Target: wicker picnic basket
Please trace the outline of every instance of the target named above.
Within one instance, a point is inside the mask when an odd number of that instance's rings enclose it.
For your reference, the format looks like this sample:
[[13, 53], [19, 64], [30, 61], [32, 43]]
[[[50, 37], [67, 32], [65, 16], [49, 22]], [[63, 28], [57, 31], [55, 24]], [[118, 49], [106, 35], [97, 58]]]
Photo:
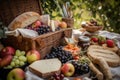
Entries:
[[73, 28], [74, 24], [74, 19], [72, 18], [62, 18], [62, 21], [65, 21], [67, 24], [68, 28]]
[[[43, 58], [46, 54], [50, 52], [51, 48], [51, 47], [56, 46], [58, 46], [60, 44], [60, 40], [65, 36], [67, 37], [71, 37], [72, 31], [71, 27], [66, 29], [62, 29], [58, 31], [47, 33], [49, 34], [44, 34], [34, 38], [28, 38], [21, 36], [16, 37], [12, 36], [8, 36], [7, 38], [2, 40], [4, 45], [7, 46], [7, 45], [12, 46], [16, 49], [24, 50], [27, 51], [31, 49], [37, 49], [41, 54], [41, 58]], [[41, 5], [41, 4], [40, 0], [0, 0], [0, 16], [1, 20], [5, 23], [4, 24], [8, 25], [15, 17], [25, 12], [30, 11], [39, 12], [37, 13], [42, 14], [42, 9], [40, 5]]]

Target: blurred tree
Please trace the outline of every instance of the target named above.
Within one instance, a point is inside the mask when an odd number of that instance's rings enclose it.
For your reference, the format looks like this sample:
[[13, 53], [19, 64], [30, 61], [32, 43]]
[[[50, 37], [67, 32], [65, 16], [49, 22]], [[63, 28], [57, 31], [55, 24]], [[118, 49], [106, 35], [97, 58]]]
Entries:
[[50, 14], [51, 17], [55, 19], [61, 19], [62, 15], [62, 11], [61, 6], [66, 2], [70, 2], [72, 11], [73, 11], [74, 15], [75, 23], [74, 28], [79, 28], [82, 26], [80, 26], [82, 21], [87, 21], [91, 19], [92, 18], [96, 19], [100, 24], [104, 25], [104, 29], [110, 31], [117, 32], [115, 33], [120, 33], [120, 8], [119, 4], [120, 6], [120, 1], [118, 0], [41, 0], [43, 9], [44, 10], [44, 14]]

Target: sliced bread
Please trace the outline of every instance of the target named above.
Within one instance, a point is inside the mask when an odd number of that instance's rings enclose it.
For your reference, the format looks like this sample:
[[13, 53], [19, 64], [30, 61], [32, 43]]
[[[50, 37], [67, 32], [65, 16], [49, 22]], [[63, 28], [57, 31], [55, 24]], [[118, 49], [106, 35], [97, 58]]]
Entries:
[[39, 77], [46, 78], [47, 78], [51, 76], [55, 73], [60, 73], [60, 69], [62, 65], [59, 59], [55, 58], [54, 59], [50, 59], [40, 60], [36, 61], [29, 65], [29, 70], [33, 73], [39, 76]]

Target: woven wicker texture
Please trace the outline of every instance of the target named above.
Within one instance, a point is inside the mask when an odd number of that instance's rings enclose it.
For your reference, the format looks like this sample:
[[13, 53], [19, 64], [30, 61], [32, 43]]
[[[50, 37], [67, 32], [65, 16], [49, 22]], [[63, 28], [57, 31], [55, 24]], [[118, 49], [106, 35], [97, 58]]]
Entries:
[[74, 19], [72, 18], [62, 18], [62, 21], [65, 21], [67, 24], [68, 28], [73, 28], [74, 24]]
[[0, 0], [0, 17], [6, 26], [17, 16], [23, 13], [24, 12], [30, 11], [39, 12], [37, 13], [42, 14], [41, 8], [39, 0]]
[[[42, 59], [46, 54], [50, 52], [51, 48], [51, 47], [56, 46], [58, 46], [60, 44], [60, 40], [64, 37], [62, 36], [71, 37], [72, 33], [72, 29], [70, 28], [66, 28], [68, 29], [61, 29], [63, 30], [53, 32], [46, 34], [41, 35], [35, 38], [26, 38], [22, 36], [15, 37], [13, 36], [8, 36], [8, 38], [7, 39], [3, 39], [3, 41], [2, 41], [5, 46], [12, 46], [16, 49], [24, 50], [27, 51], [31, 49], [36, 49], [40, 52], [41, 56]], [[0, 16], [3, 22], [7, 25], [17, 16], [25, 12], [30, 11], [39, 12], [37, 13], [42, 14], [42, 10], [40, 5], [40, 1], [38, 0], [2, 0], [2, 1], [0, 0]]]
[[3, 39], [2, 41], [5, 46], [10, 45], [14, 47], [16, 49], [24, 50], [27, 51], [31, 49], [35, 49], [39, 51], [41, 54], [41, 58], [42, 58], [47, 54], [50, 52], [51, 48], [51, 47], [55, 46], [53, 47], [61, 45], [60, 44], [61, 39], [65, 36], [66, 37], [71, 37], [72, 33], [72, 29], [71, 28], [67, 28], [67, 29], [60, 30], [58, 31], [45, 34], [39, 36], [34, 38], [27, 38], [20, 36], [16, 37], [12, 36], [8, 36], [8, 37], [7, 39]]

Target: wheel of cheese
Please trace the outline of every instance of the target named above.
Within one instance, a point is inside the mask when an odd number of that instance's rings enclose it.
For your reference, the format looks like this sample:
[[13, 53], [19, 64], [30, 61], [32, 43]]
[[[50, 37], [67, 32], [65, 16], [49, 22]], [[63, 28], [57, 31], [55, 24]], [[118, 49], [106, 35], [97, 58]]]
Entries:
[[102, 57], [100, 58], [103, 58], [108, 64], [108, 65], [112, 67], [120, 65], [120, 57], [114, 52], [110, 50], [105, 49], [101, 46], [97, 45], [91, 45], [88, 49], [88, 50], [87, 54], [90, 59], [92, 59], [93, 62], [98, 63], [96, 62], [96, 58]]

